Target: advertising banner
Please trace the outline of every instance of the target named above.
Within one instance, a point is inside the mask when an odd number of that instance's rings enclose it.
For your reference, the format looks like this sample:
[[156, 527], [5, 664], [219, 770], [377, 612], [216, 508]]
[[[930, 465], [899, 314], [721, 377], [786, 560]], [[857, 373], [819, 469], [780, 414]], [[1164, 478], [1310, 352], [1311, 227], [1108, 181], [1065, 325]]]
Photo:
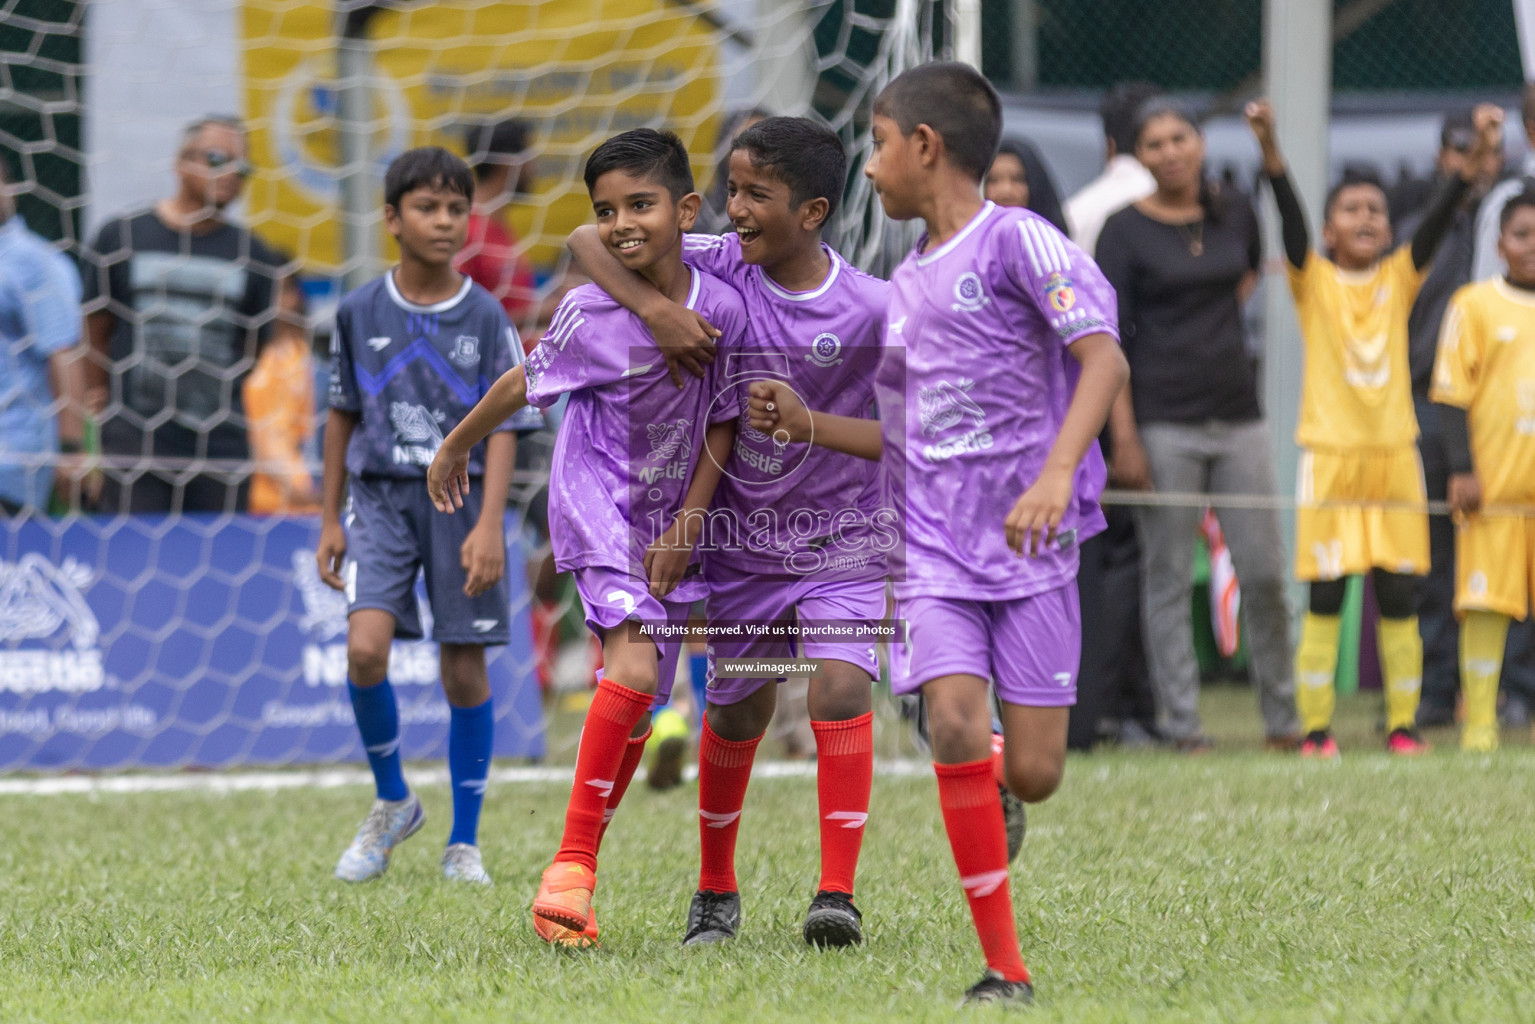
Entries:
[[[111, 769], [331, 763], [363, 759], [347, 690], [345, 597], [320, 582], [315, 562], [318, 518], [188, 516], [0, 521], [0, 770]], [[541, 758], [544, 752], [540, 702], [533, 669], [526, 585], [515, 545], [509, 559], [513, 644], [488, 650], [488, 668], [497, 721], [495, 752], [498, 757]], [[437, 646], [425, 641], [394, 643], [388, 675], [399, 699], [403, 754], [409, 759], [445, 757], [449, 712], [439, 681]], [[431, 616], [418, 583], [423, 626], [431, 636]]]

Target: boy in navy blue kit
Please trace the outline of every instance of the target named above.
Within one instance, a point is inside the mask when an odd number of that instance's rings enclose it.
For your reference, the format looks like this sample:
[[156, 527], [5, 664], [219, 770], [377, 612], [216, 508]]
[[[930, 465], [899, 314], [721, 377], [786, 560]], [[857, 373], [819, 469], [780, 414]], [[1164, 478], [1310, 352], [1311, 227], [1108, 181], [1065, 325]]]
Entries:
[[483, 649], [509, 640], [509, 599], [505, 579], [504, 513], [515, 453], [514, 429], [536, 429], [542, 421], [532, 408], [507, 421], [472, 453], [469, 473], [484, 478], [464, 516], [438, 516], [426, 495], [425, 473], [444, 437], [500, 376], [522, 361], [522, 348], [499, 302], [450, 265], [465, 241], [474, 180], [466, 164], [445, 150], [431, 146], [403, 153], [386, 172], [384, 213], [387, 227], [400, 245], [400, 262], [391, 272], [346, 296], [337, 314], [325, 441], [322, 528], [317, 553], [321, 578], [348, 597], [348, 688], [377, 789], [376, 803], [335, 868], [338, 879], [360, 883], [386, 871], [393, 847], [421, 828], [425, 812], [403, 778], [397, 705], [386, 675], [392, 640], [423, 637], [414, 591], [418, 571], [424, 570], [445, 694], [450, 705], [449, 764], [453, 788], [454, 826], [441, 864], [448, 879], [490, 884], [477, 844], [478, 821], [492, 748], [493, 714]]

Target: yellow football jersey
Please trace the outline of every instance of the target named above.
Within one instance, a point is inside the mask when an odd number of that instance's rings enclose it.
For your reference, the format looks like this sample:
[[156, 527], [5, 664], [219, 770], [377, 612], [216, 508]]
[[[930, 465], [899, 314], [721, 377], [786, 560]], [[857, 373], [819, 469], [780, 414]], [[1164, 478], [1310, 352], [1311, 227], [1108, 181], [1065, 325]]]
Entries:
[[1393, 448], [1414, 444], [1417, 434], [1408, 363], [1408, 316], [1426, 274], [1413, 266], [1409, 245], [1402, 245], [1367, 271], [1346, 271], [1315, 251], [1309, 251], [1302, 270], [1289, 265], [1289, 278], [1304, 341], [1304, 376], [1296, 440], [1303, 447], [1325, 449]]
[[1453, 297], [1442, 326], [1431, 392], [1434, 401], [1467, 409], [1473, 461], [1486, 504], [1535, 502], [1535, 293], [1517, 290], [1499, 278], [1462, 287]]

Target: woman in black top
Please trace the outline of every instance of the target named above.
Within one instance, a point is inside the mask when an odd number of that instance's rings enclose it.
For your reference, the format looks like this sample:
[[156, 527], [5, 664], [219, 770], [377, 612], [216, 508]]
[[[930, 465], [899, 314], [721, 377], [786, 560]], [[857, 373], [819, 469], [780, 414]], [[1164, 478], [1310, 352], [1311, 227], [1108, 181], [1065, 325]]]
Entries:
[[[1109, 217], [1099, 237], [1095, 258], [1118, 293], [1121, 331], [1132, 381], [1111, 418], [1111, 478], [1119, 487], [1181, 493], [1272, 494], [1275, 486], [1273, 457], [1258, 402], [1255, 366], [1244, 339], [1242, 307], [1257, 284], [1261, 245], [1256, 215], [1247, 199], [1235, 191], [1218, 192], [1203, 176], [1204, 139], [1193, 119], [1169, 100], [1151, 100], [1138, 115], [1135, 155], [1151, 172], [1157, 186], [1153, 195]], [[1188, 753], [1209, 749], [1197, 712], [1198, 672], [1193, 649], [1191, 607], [1194, 540], [1202, 509], [1193, 504], [1138, 507], [1136, 516], [1142, 551], [1143, 612], [1150, 664], [1163, 733]], [[1285, 591], [1285, 570], [1277, 514], [1270, 510], [1217, 509], [1242, 588], [1242, 612], [1250, 660], [1269, 743], [1290, 749], [1298, 742]]]

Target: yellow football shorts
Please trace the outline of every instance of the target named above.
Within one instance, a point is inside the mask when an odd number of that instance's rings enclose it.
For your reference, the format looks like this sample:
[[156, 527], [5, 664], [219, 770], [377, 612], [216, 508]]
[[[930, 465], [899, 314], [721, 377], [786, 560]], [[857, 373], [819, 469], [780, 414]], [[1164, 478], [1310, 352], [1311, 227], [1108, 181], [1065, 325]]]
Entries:
[[1522, 620], [1528, 616], [1535, 589], [1535, 516], [1493, 513], [1473, 515], [1456, 526], [1457, 587], [1455, 607], [1456, 612], [1483, 611], [1503, 614]]
[[1298, 470], [1297, 497], [1296, 577], [1302, 581], [1333, 580], [1379, 568], [1399, 574], [1426, 575], [1430, 561], [1425, 487], [1420, 457], [1415, 446], [1391, 449], [1344, 451], [1303, 448]]

